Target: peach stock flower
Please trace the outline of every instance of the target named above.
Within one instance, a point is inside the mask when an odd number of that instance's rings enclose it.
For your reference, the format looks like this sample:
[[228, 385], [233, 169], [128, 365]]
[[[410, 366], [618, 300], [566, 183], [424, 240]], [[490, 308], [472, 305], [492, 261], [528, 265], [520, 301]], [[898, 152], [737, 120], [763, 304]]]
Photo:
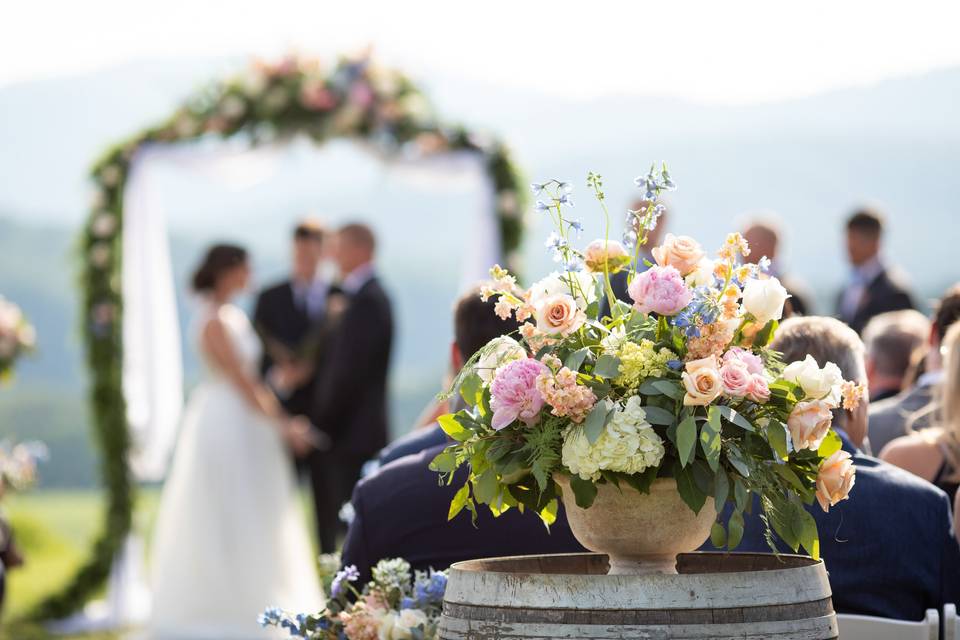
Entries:
[[686, 392], [682, 404], [689, 406], [703, 406], [709, 404], [720, 395], [723, 388], [720, 371], [716, 357], [710, 356], [685, 363], [685, 371], [680, 375]]
[[832, 415], [829, 404], [821, 400], [798, 402], [788, 418], [787, 424], [795, 450], [806, 449], [817, 450], [829, 430], [832, 422]]
[[855, 469], [849, 452], [838, 450], [821, 463], [816, 483], [816, 497], [821, 507], [825, 512], [829, 511], [829, 507], [835, 505], [841, 501], [847, 499], [851, 490], [855, 483]]
[[565, 294], [554, 294], [537, 301], [535, 315], [537, 329], [546, 334], [558, 334], [566, 336], [580, 328], [586, 320], [586, 315], [578, 306], [573, 297]]
[[690, 236], [676, 236], [668, 233], [662, 245], [652, 249], [652, 255], [659, 266], [671, 266], [677, 269], [683, 277], [695, 270], [699, 262], [705, 255], [700, 244]]

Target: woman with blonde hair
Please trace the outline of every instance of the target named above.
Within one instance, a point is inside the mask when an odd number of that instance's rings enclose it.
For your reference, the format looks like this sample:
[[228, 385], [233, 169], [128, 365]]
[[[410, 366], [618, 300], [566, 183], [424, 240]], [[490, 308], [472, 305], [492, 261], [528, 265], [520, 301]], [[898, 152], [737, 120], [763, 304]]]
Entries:
[[924, 409], [919, 413], [934, 412], [936, 425], [893, 440], [880, 452], [880, 458], [931, 482], [945, 491], [953, 501], [960, 483], [960, 323], [955, 323], [947, 330], [941, 349], [944, 377], [933, 405]]

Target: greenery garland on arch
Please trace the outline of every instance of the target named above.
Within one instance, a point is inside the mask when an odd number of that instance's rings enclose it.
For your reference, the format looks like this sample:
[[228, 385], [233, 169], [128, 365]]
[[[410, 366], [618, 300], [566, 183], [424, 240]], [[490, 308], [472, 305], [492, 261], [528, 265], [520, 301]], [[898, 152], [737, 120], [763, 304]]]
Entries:
[[92, 383], [90, 394], [95, 435], [102, 457], [102, 477], [108, 496], [105, 525], [89, 559], [66, 588], [39, 604], [32, 617], [38, 619], [60, 618], [75, 611], [105, 583], [113, 560], [131, 527], [135, 488], [127, 460], [131, 444], [122, 385], [122, 289], [120, 279], [122, 254], [123, 192], [133, 157], [143, 145], [229, 137], [241, 138], [253, 146], [306, 135], [319, 144], [336, 137], [361, 140], [385, 157], [414, 157], [454, 151], [476, 152], [481, 157], [496, 194], [496, 213], [506, 262], [516, 268], [527, 199], [521, 176], [502, 142], [439, 123], [426, 99], [407, 77], [398, 72], [376, 66], [367, 59], [342, 59], [328, 70], [316, 59], [292, 56], [275, 63], [256, 62], [240, 76], [205, 87], [186, 101], [169, 119], [109, 149], [93, 166], [90, 174], [95, 186], [94, 200], [81, 243], [84, 258], [81, 271], [83, 329]]

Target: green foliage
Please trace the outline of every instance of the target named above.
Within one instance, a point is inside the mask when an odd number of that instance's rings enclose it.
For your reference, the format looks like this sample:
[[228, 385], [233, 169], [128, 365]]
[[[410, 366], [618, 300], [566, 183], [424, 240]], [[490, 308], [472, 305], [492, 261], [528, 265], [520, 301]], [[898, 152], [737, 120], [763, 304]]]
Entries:
[[697, 439], [697, 427], [695, 417], [689, 416], [678, 425], [676, 434], [677, 442], [677, 449], [681, 466], [686, 466], [692, 458]]

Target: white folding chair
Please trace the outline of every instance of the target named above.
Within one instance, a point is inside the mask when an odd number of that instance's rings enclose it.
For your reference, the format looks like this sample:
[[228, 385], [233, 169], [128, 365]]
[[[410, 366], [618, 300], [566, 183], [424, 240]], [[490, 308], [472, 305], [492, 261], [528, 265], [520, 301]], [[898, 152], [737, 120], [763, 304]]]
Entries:
[[958, 622], [958, 616], [955, 604], [945, 604], [943, 614], [944, 640], [960, 640], [960, 622]]
[[938, 640], [939, 634], [939, 612], [934, 609], [928, 609], [924, 620], [916, 622], [897, 620], [870, 616], [847, 614], [838, 614], [839, 639], [844, 640]]

